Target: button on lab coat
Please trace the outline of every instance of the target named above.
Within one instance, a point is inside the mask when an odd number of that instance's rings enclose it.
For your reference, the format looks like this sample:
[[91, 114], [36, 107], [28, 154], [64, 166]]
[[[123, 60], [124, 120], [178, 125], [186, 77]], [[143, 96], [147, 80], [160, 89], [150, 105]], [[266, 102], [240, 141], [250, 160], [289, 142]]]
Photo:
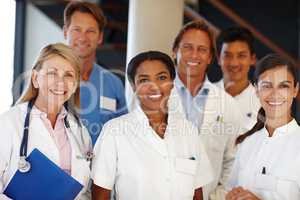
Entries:
[[105, 125], [100, 138], [95, 145], [95, 158], [93, 162], [92, 173], [92, 178], [95, 184], [101, 187], [111, 190], [115, 188], [117, 199], [126, 200], [189, 200], [193, 199], [194, 190], [203, 186], [212, 181], [213, 177], [210, 164], [203, 146], [200, 141], [197, 129], [191, 123], [184, 119], [184, 116], [176, 111], [181, 106], [170, 103], [175, 91], [173, 90], [169, 103], [168, 127], [167, 125], [164, 139], [160, 138], [149, 125], [149, 120], [138, 105], [131, 113], [112, 120]]
[[[23, 135], [24, 123], [27, 110], [27, 103], [22, 103], [12, 108], [8, 111], [0, 116], [0, 189], [0, 193], [2, 193], [15, 173], [18, 168], [19, 155], [21, 142]], [[90, 193], [86, 190], [90, 179], [90, 163], [84, 159], [82, 159], [82, 149], [87, 150], [90, 145], [91, 140], [89, 134], [85, 128], [82, 129], [82, 136], [78, 126], [72, 116], [69, 113], [68, 118], [72, 132], [67, 128], [67, 133], [70, 143], [72, 151], [71, 154], [71, 173], [72, 177], [82, 184], [84, 187], [77, 197], [78, 200], [89, 199]], [[36, 116], [33, 109], [31, 113], [29, 129], [28, 147], [27, 154], [28, 156], [35, 147], [50, 159], [50, 160], [59, 165], [59, 151], [53, 139], [44, 125], [39, 115]], [[0, 194], [0, 195], [0, 199], [9, 199], [4, 195]], [[83, 144], [84, 141], [85, 147]]]
[[266, 129], [264, 128], [247, 138], [244, 142], [240, 144], [228, 186], [229, 191], [232, 187], [241, 186], [256, 194], [259, 197], [264, 200], [300, 200], [300, 128], [295, 120], [294, 120], [287, 124], [274, 130], [273, 137], [269, 137]]

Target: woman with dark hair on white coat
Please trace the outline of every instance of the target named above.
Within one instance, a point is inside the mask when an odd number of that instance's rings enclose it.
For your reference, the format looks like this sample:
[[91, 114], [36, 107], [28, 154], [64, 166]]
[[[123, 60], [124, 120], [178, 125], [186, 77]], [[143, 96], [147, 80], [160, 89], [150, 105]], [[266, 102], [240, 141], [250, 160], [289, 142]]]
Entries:
[[128, 66], [127, 74], [137, 97], [133, 112], [112, 120], [105, 125], [102, 131], [101, 138], [97, 142], [95, 146], [95, 158], [92, 169], [92, 178], [94, 182], [92, 195], [94, 200], [109, 200], [112, 189], [114, 190], [116, 199], [127, 200], [203, 200], [202, 187], [213, 180], [212, 170], [206, 153], [199, 137], [197, 129], [190, 122], [186, 120], [182, 110], [179, 97], [173, 87], [173, 81], [175, 77], [175, 70], [173, 62], [169, 56], [163, 53], [155, 51], [152, 51], [139, 54], [132, 59]]
[[236, 200], [240, 199], [255, 200], [300, 200], [300, 127], [294, 118], [294, 112], [295, 98], [299, 90], [298, 75], [296, 67], [285, 59], [278, 55], [274, 54], [270, 54], [260, 60], [257, 64], [255, 71], [255, 84], [256, 92], [262, 106], [259, 112], [257, 122], [252, 129], [237, 138], [236, 142], [238, 145], [238, 151], [234, 165], [228, 185], [229, 191], [225, 200]]

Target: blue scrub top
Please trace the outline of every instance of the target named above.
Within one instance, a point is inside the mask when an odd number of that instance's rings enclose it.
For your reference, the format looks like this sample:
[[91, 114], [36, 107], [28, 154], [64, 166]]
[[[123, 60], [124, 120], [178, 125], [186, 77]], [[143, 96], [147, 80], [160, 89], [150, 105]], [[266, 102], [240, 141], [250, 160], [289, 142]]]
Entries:
[[107, 70], [96, 64], [94, 64], [93, 68], [88, 81], [81, 81], [80, 86], [80, 100], [81, 108], [80, 112], [81, 120], [88, 130], [91, 136], [93, 144], [94, 145], [99, 135], [104, 124], [111, 119], [115, 118], [128, 112], [127, 110], [125, 96], [124, 91], [124, 87], [120, 79], [115, 75]]

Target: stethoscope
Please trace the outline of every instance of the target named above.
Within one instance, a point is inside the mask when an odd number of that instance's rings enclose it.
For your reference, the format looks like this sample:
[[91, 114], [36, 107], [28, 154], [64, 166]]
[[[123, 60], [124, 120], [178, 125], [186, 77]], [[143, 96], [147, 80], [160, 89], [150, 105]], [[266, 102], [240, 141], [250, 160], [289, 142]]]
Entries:
[[[21, 173], [25, 173], [29, 171], [31, 168], [31, 163], [26, 160], [27, 156], [28, 138], [29, 133], [30, 115], [34, 104], [34, 100], [30, 100], [27, 106], [27, 111], [24, 123], [23, 136], [21, 143], [20, 150], [20, 159], [18, 164], [18, 168]], [[85, 144], [82, 132], [82, 128], [81, 123], [78, 123], [80, 128], [81, 142], [81, 146], [80, 143], [74, 133], [73, 133], [68, 120], [67, 119], [67, 115], [64, 119], [64, 123], [66, 128], [72, 133], [82, 155], [80, 156], [76, 156], [76, 158], [81, 159], [86, 159], [87, 161], [91, 161], [93, 157], [93, 151], [91, 142], [86, 152], [83, 148], [86, 146]]]

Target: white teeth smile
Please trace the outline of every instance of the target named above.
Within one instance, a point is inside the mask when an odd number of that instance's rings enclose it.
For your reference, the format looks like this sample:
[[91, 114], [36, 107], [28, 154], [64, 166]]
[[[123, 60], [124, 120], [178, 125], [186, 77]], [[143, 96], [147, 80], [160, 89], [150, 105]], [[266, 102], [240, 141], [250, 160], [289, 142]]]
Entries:
[[77, 47], [82, 48], [87, 48], [89, 46], [87, 45], [77, 45]]
[[187, 64], [191, 66], [195, 66], [199, 64], [198, 62], [187, 62]]
[[65, 92], [64, 91], [52, 90], [52, 93], [56, 95], [63, 95]]
[[159, 94], [155, 94], [157, 95], [149, 95], [149, 98], [153, 99], [157, 99], [161, 97], [163, 95]]
[[278, 106], [283, 104], [285, 102], [268, 102], [269, 105], [274, 106]]

